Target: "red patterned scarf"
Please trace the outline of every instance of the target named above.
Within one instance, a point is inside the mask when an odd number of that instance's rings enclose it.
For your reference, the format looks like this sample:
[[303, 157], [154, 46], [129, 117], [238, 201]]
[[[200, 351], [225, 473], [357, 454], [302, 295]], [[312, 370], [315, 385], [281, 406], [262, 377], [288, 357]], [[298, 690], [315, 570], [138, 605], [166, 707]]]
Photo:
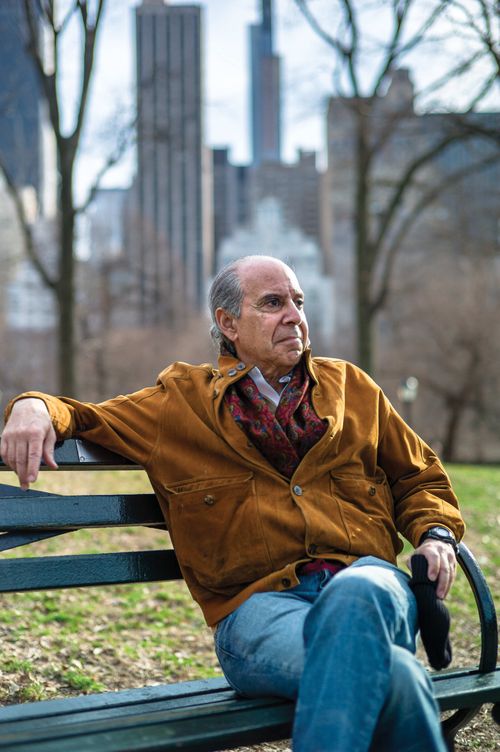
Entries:
[[311, 399], [310, 380], [303, 362], [295, 367], [290, 381], [282, 393], [280, 402], [274, 414], [251, 377], [247, 374], [228, 388], [225, 395], [225, 401], [235, 421], [261, 453], [280, 473], [290, 478], [302, 459], [312, 446], [319, 440], [326, 430], [327, 421], [319, 419], [314, 410]]

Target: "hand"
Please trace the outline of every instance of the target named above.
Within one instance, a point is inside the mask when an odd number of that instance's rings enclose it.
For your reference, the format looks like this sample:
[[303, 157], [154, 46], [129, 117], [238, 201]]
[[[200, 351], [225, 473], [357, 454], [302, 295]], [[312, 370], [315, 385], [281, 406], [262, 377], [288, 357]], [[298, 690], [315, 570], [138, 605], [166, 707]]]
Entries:
[[44, 402], [37, 398], [26, 398], [16, 402], [13, 407], [9, 418], [1, 437], [0, 450], [3, 461], [17, 474], [22, 489], [27, 490], [30, 484], [37, 479], [40, 463], [42, 458], [49, 467], [56, 469], [57, 465], [54, 458], [54, 448], [56, 440], [56, 435], [48, 411]]
[[[433, 581], [437, 581], [436, 595], [439, 599], [445, 599], [455, 579], [457, 562], [455, 553], [451, 545], [434, 539], [428, 539], [415, 549], [414, 554], [421, 554], [427, 559], [428, 565], [428, 577]], [[409, 564], [411, 570], [411, 558]]]

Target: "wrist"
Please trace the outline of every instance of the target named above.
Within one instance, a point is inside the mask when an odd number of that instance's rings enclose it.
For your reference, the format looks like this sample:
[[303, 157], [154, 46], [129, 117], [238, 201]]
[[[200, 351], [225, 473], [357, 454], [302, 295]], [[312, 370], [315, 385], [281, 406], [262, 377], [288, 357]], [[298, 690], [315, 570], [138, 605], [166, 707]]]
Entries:
[[419, 541], [419, 546], [423, 544], [426, 541], [436, 540], [452, 546], [456, 554], [458, 547], [457, 541], [451, 531], [444, 527], [438, 526], [433, 526], [424, 532]]

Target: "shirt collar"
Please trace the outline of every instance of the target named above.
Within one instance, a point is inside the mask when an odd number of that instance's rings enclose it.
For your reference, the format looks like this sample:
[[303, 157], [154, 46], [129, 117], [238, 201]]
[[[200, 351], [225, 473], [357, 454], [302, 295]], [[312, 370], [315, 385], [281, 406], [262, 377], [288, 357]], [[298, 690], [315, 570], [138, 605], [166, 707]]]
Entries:
[[255, 366], [247, 373], [252, 378], [260, 393], [276, 407], [278, 406], [282, 393], [291, 379], [291, 374], [284, 375], [279, 379], [279, 383], [283, 385], [282, 389], [278, 392], [267, 382], [259, 368]]

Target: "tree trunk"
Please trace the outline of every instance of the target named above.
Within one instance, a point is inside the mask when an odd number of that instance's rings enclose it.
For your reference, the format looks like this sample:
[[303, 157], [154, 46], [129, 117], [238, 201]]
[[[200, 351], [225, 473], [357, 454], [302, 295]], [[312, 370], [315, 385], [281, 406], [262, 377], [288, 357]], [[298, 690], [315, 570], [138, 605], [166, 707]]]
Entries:
[[73, 160], [69, 154], [63, 152], [60, 164], [60, 247], [57, 295], [59, 314], [58, 339], [58, 377], [60, 393], [69, 396], [75, 396], [77, 391], [75, 364], [75, 274], [74, 241], [75, 219], [72, 182], [73, 176]]
[[443, 461], [450, 462], [455, 459], [456, 444], [458, 435], [459, 425], [465, 408], [465, 404], [462, 400], [453, 399], [447, 401], [448, 414], [447, 416], [443, 441], [443, 446], [441, 454]]
[[358, 364], [368, 373], [373, 373], [373, 329], [371, 317], [370, 300], [372, 263], [370, 251], [369, 236], [369, 164], [368, 145], [366, 127], [367, 121], [365, 113], [357, 112], [357, 136], [354, 222], [356, 278], [356, 311], [357, 351]]

